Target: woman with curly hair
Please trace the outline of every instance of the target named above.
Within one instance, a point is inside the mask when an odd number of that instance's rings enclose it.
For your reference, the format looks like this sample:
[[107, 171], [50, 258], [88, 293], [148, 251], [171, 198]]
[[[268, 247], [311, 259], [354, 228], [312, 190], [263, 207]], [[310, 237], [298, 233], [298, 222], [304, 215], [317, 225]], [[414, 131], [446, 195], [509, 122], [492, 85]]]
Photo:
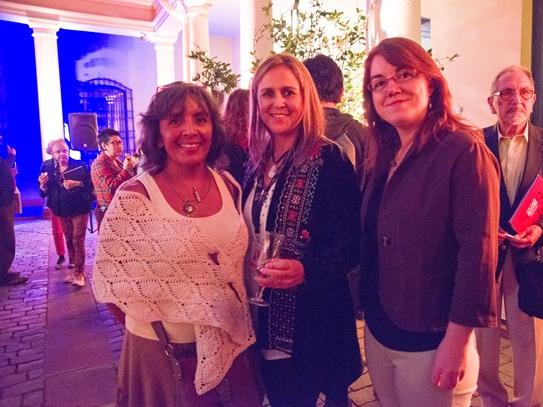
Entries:
[[93, 288], [98, 300], [107, 303], [120, 320], [125, 320], [126, 331], [119, 368], [119, 406], [208, 407], [258, 407], [261, 403], [246, 351], [255, 340], [250, 318], [243, 278], [243, 260], [247, 248], [248, 234], [241, 212], [239, 187], [228, 174], [220, 174], [211, 167], [219, 155], [224, 136], [216, 107], [209, 94], [200, 86], [180, 82], [159, 88], [142, 119], [143, 135], [142, 150], [145, 155], [144, 172], [122, 185], [115, 195], [103, 219], [94, 274]]

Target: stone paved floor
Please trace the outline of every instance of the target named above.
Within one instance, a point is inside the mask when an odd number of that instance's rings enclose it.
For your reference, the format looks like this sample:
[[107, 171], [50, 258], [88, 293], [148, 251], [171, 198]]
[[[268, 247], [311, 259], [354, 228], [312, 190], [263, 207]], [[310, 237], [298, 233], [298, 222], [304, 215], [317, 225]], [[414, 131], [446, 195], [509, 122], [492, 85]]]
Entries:
[[[50, 235], [49, 222], [42, 220], [17, 222], [16, 227], [17, 250], [13, 270], [31, 278], [27, 285], [12, 287], [0, 287], [0, 407], [39, 406], [61, 407], [66, 406], [114, 406], [116, 365], [120, 353], [123, 331], [102, 304], [96, 304], [89, 285], [82, 289], [77, 289], [62, 282], [66, 270], [54, 270], [56, 256]], [[354, 406], [376, 407], [380, 406], [373, 393], [369, 377], [366, 371], [351, 387], [350, 396]], [[512, 389], [512, 365], [509, 341], [505, 337], [502, 341], [501, 368], [500, 373], [510, 392]], [[90, 275], [96, 241], [96, 234], [87, 233], [87, 274]], [[362, 345], [363, 324], [359, 322], [358, 330]], [[479, 400], [475, 396], [471, 406], [480, 406]], [[321, 399], [317, 405], [324, 405]]]

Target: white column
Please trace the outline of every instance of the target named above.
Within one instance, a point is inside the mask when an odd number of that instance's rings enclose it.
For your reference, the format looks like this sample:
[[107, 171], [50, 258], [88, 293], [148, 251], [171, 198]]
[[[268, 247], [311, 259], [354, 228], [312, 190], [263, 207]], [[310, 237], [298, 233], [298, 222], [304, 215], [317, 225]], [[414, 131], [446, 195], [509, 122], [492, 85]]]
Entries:
[[[269, 55], [270, 55], [273, 49], [273, 45], [269, 30], [263, 31], [263, 28], [271, 23], [271, 18], [266, 16], [262, 8], [268, 5], [269, 0], [241, 0], [240, 5], [240, 71], [241, 75], [240, 82], [241, 87], [248, 88], [252, 75], [252, 70], [254, 57], [261, 61]], [[251, 55], [254, 51], [255, 55]]]
[[33, 31], [36, 65], [40, 126], [42, 150], [42, 156], [45, 160], [49, 155], [45, 152], [48, 142], [51, 140], [63, 137], [63, 118], [58, 55], [57, 38], [57, 33], [59, 26], [57, 22], [31, 19], [28, 24]]
[[400, 36], [408, 38], [420, 43], [421, 39], [421, 0], [367, 0], [368, 33], [367, 40], [368, 49], [370, 49], [383, 39], [387, 38]]
[[[184, 0], [183, 2], [188, 21], [188, 50], [187, 55], [194, 51], [205, 51], [209, 56], [210, 50], [208, 18], [209, 10], [213, 3], [213, 0]], [[201, 63], [193, 59], [190, 59], [190, 73], [189, 78], [192, 78], [201, 71]]]
[[186, 13], [183, 20], [182, 33], [182, 37], [183, 57], [182, 61], [183, 73], [183, 81], [187, 82], [191, 81], [190, 63], [190, 59], [188, 57], [190, 50], [189, 24], [189, 19]]
[[177, 40], [177, 37], [165, 36], [160, 36], [153, 36], [152, 41], [154, 45], [156, 61], [157, 86], [165, 85], [175, 81], [175, 49], [174, 45]]

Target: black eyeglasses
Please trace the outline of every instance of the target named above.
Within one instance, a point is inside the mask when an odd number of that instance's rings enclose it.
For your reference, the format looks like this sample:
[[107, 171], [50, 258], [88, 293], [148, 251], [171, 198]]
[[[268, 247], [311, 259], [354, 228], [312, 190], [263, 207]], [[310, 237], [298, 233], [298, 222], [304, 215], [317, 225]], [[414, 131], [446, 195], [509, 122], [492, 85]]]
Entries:
[[107, 142], [108, 146], [109, 145], [117, 146], [122, 145], [122, 141], [114, 140]]
[[380, 77], [373, 78], [367, 86], [368, 90], [372, 92], [380, 92], [385, 90], [390, 80], [393, 80], [397, 83], [403, 83], [408, 81], [412, 79], [417, 75], [417, 71], [411, 68], [399, 68], [394, 75], [388, 78]]
[[[517, 92], [516, 90], [507, 88], [503, 90], [494, 92], [490, 95], [493, 97], [498, 96], [501, 101], [508, 101], [512, 99], [513, 97]], [[518, 92], [520, 95], [522, 99], [527, 100], [525, 101], [529, 100], [534, 97], [535, 92], [533, 89], [523, 88], [525, 89], [520, 89]]]

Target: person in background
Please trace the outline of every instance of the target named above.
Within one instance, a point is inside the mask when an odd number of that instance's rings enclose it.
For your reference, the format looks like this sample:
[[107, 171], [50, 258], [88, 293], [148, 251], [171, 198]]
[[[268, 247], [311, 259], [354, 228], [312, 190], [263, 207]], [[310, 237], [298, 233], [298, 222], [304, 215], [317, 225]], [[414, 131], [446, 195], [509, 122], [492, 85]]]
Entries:
[[159, 88], [142, 118], [142, 149], [145, 156], [144, 172], [126, 183], [117, 191], [102, 223], [94, 271], [93, 287], [97, 300], [106, 303], [119, 320], [125, 321], [126, 328], [118, 374], [118, 406], [209, 407], [260, 407], [262, 402], [246, 351], [255, 340], [243, 280], [243, 261], [247, 246], [247, 229], [241, 213], [240, 188], [228, 174], [220, 174], [212, 169], [225, 139], [217, 109], [207, 90], [197, 85], [177, 82]]
[[321, 54], [305, 60], [304, 64], [310, 73], [318, 92], [321, 104], [324, 110], [326, 122], [325, 136], [339, 144], [352, 163], [361, 182], [363, 182], [365, 148], [367, 136], [367, 132], [366, 128], [349, 114], [341, 112], [337, 107], [341, 101], [344, 92], [342, 71], [335, 61], [329, 57]]
[[[62, 229], [62, 225], [59, 217], [51, 210], [49, 210], [49, 216], [51, 221], [52, 233], [56, 252], [58, 257], [57, 261], [55, 265], [55, 269], [60, 270], [65, 262], [65, 243], [64, 234]], [[40, 169], [40, 173], [52, 172], [54, 168], [54, 162], [53, 158], [43, 161]], [[46, 150], [47, 154], [52, 155], [52, 151], [51, 147], [53, 140], [48, 143]]]
[[364, 69], [364, 109], [369, 126], [368, 163], [366, 168], [369, 174], [362, 205], [361, 299], [365, 310], [365, 353], [371, 380], [382, 407], [410, 407], [421, 406], [444, 407], [469, 407], [476, 386], [479, 365], [473, 327], [495, 326], [497, 321], [496, 286], [494, 276], [497, 258], [497, 236], [499, 212], [499, 174], [497, 162], [484, 143], [480, 131], [465, 124], [453, 113], [450, 91], [442, 72], [424, 49], [413, 40], [397, 37], [383, 40], [368, 54]]
[[69, 148], [64, 139], [57, 139], [50, 143], [53, 160], [52, 166], [47, 167], [45, 171], [41, 173], [38, 179], [40, 190], [40, 196], [47, 198], [47, 205], [55, 215], [59, 216], [66, 241], [69, 258], [69, 268], [74, 270], [69, 272], [64, 281], [82, 288], [85, 284], [84, 268], [85, 264], [85, 239], [88, 219], [93, 199], [92, 183], [87, 165], [81, 161], [75, 160], [69, 157]]
[[[291, 406], [304, 407], [314, 406], [321, 392], [326, 393], [326, 406], [349, 406], [348, 386], [360, 376], [362, 367], [353, 308], [346, 275], [359, 261], [360, 234], [359, 225], [360, 194], [354, 169], [339, 147], [324, 137], [324, 117], [317, 92], [309, 73], [301, 62], [288, 54], [276, 54], [265, 60], [257, 69], [251, 86], [251, 100], [249, 150], [250, 157], [244, 178], [244, 214], [251, 233], [250, 259], [260, 245], [266, 232], [278, 233], [286, 236], [280, 258], [268, 261], [255, 279], [265, 289], [264, 295], [270, 306], [256, 309], [257, 341], [262, 363], [262, 374], [271, 407]], [[254, 277], [248, 267], [248, 281]]]
[[121, 184], [135, 175], [136, 169], [136, 160], [130, 155], [126, 155], [122, 163], [119, 158], [123, 155], [123, 143], [120, 134], [117, 130], [110, 128], [104, 128], [98, 135], [98, 142], [101, 152], [91, 165], [91, 177], [97, 201], [96, 213], [96, 219], [99, 230], [104, 215], [113, 198], [116, 191]]
[[228, 98], [222, 121], [225, 130], [226, 138], [226, 142], [223, 148], [223, 153], [216, 163], [216, 168], [227, 170], [240, 183], [243, 175], [243, 165], [247, 158], [247, 139], [249, 106], [249, 91], [246, 89], [236, 89]]
[[223, 115], [223, 122], [226, 135], [227, 141], [232, 142], [240, 146], [243, 150], [247, 151], [248, 145], [249, 105], [249, 90], [245, 89], [236, 89], [229, 95], [225, 111]]
[[18, 272], [10, 271], [15, 255], [16, 246], [15, 241], [14, 216], [15, 198], [15, 183], [13, 171], [15, 160], [16, 150], [12, 147], [6, 144], [2, 135], [0, 135], [0, 232], [0, 286], [5, 286], [22, 284], [27, 282], [29, 278], [21, 276]]
[[508, 335], [512, 345], [514, 380], [514, 392], [512, 400], [508, 400], [508, 393], [500, 380], [499, 369], [501, 327], [477, 330], [477, 343], [480, 356], [480, 370], [478, 382], [478, 389], [483, 407], [528, 407], [543, 406], [543, 326], [542, 287], [524, 277], [528, 275], [528, 265], [540, 256], [543, 216], [537, 222], [516, 233], [511, 227], [509, 220], [537, 175], [543, 172], [543, 129], [530, 124], [530, 117], [536, 98], [531, 71], [519, 66], [509, 66], [498, 73], [491, 85], [491, 95], [487, 98], [491, 112], [497, 116], [497, 123], [484, 129], [485, 142], [501, 164], [500, 205], [500, 226], [497, 239], [500, 247], [497, 272], [499, 287], [497, 304], [501, 307], [503, 297]]

